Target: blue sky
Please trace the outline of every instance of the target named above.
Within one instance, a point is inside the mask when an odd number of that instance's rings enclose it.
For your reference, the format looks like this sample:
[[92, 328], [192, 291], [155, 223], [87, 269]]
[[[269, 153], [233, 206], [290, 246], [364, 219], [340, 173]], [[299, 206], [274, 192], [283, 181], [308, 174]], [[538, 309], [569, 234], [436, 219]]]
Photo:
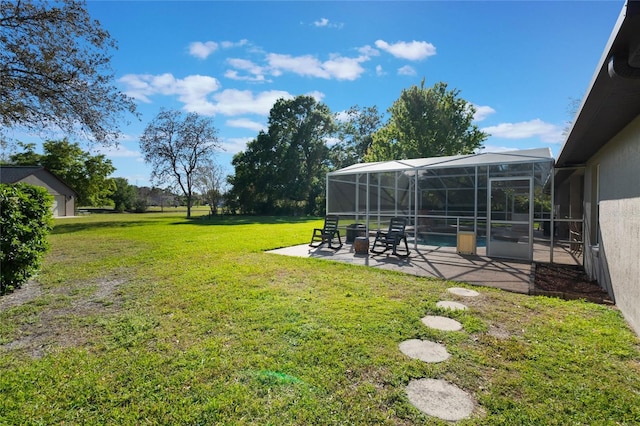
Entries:
[[224, 149], [216, 158], [227, 174], [232, 173], [231, 158], [266, 126], [270, 108], [277, 98], [311, 94], [337, 113], [357, 104], [362, 107], [375, 105], [384, 113], [399, 97], [402, 90], [425, 80], [426, 87], [442, 80], [460, 91], [460, 96], [477, 106], [476, 125], [491, 135], [485, 144], [487, 151], [550, 147], [556, 156], [563, 142], [563, 130], [572, 117], [568, 113], [572, 99], [582, 99], [624, 2], [620, 1], [546, 1], [402, 2], [326, 1], [246, 2], [200, 1], [194, 2], [140, 1], [132, 2], [90, 1], [87, 9], [119, 43], [112, 60], [118, 87], [135, 98], [142, 119], [122, 128], [124, 135], [120, 148], [104, 151], [118, 169], [114, 175], [127, 178], [131, 184], [149, 185], [150, 169], [142, 162], [137, 141], [149, 121], [164, 107], [212, 115]]

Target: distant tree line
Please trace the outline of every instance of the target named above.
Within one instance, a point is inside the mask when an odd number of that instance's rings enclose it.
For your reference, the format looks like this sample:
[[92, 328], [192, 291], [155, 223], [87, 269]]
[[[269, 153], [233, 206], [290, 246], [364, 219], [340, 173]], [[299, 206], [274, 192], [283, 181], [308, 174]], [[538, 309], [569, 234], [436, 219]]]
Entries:
[[169, 206], [179, 204], [187, 206], [187, 217], [192, 205], [209, 204], [211, 214], [216, 214], [222, 204], [229, 213], [269, 215], [323, 215], [325, 207], [326, 173], [361, 162], [441, 156], [472, 153], [480, 147], [487, 136], [473, 122], [474, 106], [459, 97], [459, 90], [449, 90], [445, 83], [436, 83], [433, 87], [425, 88], [424, 81], [419, 85], [405, 89], [389, 109], [386, 122], [376, 106], [366, 107], [354, 106], [339, 114], [332, 113], [326, 105], [309, 96], [298, 96], [292, 99], [279, 99], [270, 110], [267, 131], [260, 131], [244, 150], [233, 157], [234, 173], [225, 179], [215, 161], [215, 155], [220, 145], [213, 120], [194, 113], [185, 114], [177, 111], [163, 110], [149, 123], [140, 139], [141, 151], [153, 170], [152, 181], [159, 189], [137, 188], [122, 178], [109, 178], [116, 169], [104, 155], [92, 155], [68, 140], [46, 141], [43, 145], [44, 154], [36, 154], [34, 144], [17, 144], [24, 150], [9, 156], [9, 163], [20, 165], [42, 165], [72, 187], [78, 194], [78, 206], [113, 206], [116, 211], [145, 211], [148, 205]]

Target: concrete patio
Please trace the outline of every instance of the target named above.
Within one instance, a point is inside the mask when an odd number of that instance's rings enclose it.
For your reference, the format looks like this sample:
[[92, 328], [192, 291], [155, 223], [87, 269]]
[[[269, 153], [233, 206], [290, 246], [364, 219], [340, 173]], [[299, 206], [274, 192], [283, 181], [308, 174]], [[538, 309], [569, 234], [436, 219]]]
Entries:
[[[311, 257], [396, 271], [414, 275], [468, 283], [476, 285], [498, 288], [508, 291], [525, 294], [529, 294], [532, 283], [532, 263], [486, 257], [484, 248], [479, 247], [476, 255], [458, 255], [455, 247], [445, 247], [418, 245], [417, 249], [411, 247], [410, 257], [404, 258], [388, 254], [356, 254], [352, 244], [345, 244], [338, 250], [329, 249], [326, 244], [316, 248], [303, 244], [269, 251], [269, 253], [300, 257]], [[574, 265], [581, 260], [570, 256], [568, 250], [562, 247], [556, 247], [554, 251], [554, 262]], [[537, 246], [534, 249], [534, 261], [548, 261], [549, 247]]]

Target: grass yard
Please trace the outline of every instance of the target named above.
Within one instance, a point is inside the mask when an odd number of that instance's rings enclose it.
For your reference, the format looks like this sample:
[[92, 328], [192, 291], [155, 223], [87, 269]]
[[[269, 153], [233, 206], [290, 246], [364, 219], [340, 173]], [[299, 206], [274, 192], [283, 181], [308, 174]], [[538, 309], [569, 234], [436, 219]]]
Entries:
[[[421, 414], [407, 399], [404, 388], [412, 378], [442, 378], [471, 393], [479, 403], [473, 416], [458, 425], [631, 425], [640, 423], [640, 343], [615, 308], [584, 302], [525, 296], [480, 287], [481, 298], [461, 300], [445, 291], [452, 283], [316, 259], [293, 258], [264, 253], [265, 250], [308, 242], [313, 228], [323, 221], [300, 218], [185, 218], [174, 213], [133, 215], [96, 215], [56, 221], [45, 265], [37, 279], [18, 292], [0, 299], [0, 425], [72, 424], [95, 425], [308, 424], [449, 424]], [[415, 338], [442, 342], [453, 356], [443, 363], [429, 364], [406, 357], [397, 349], [401, 341]], [[462, 332], [444, 332], [426, 328], [419, 319], [428, 314], [444, 314], [463, 323]], [[446, 313], [435, 306], [442, 299], [461, 301], [469, 306], [469, 311]]]

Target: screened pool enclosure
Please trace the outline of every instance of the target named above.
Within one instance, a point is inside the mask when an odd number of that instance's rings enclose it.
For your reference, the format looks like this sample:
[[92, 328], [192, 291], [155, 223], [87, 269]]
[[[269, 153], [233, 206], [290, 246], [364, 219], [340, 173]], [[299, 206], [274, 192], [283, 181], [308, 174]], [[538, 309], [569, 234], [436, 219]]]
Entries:
[[327, 215], [339, 215], [341, 228], [353, 228], [354, 224], [359, 224], [369, 232], [386, 229], [391, 218], [399, 216], [406, 218], [409, 241], [416, 249], [419, 245], [438, 246], [455, 246], [459, 232], [475, 236], [475, 246], [485, 247], [487, 256], [533, 261], [534, 243], [553, 247], [554, 229], [552, 210], [554, 160], [549, 148], [465, 155], [358, 164], [327, 174]]

